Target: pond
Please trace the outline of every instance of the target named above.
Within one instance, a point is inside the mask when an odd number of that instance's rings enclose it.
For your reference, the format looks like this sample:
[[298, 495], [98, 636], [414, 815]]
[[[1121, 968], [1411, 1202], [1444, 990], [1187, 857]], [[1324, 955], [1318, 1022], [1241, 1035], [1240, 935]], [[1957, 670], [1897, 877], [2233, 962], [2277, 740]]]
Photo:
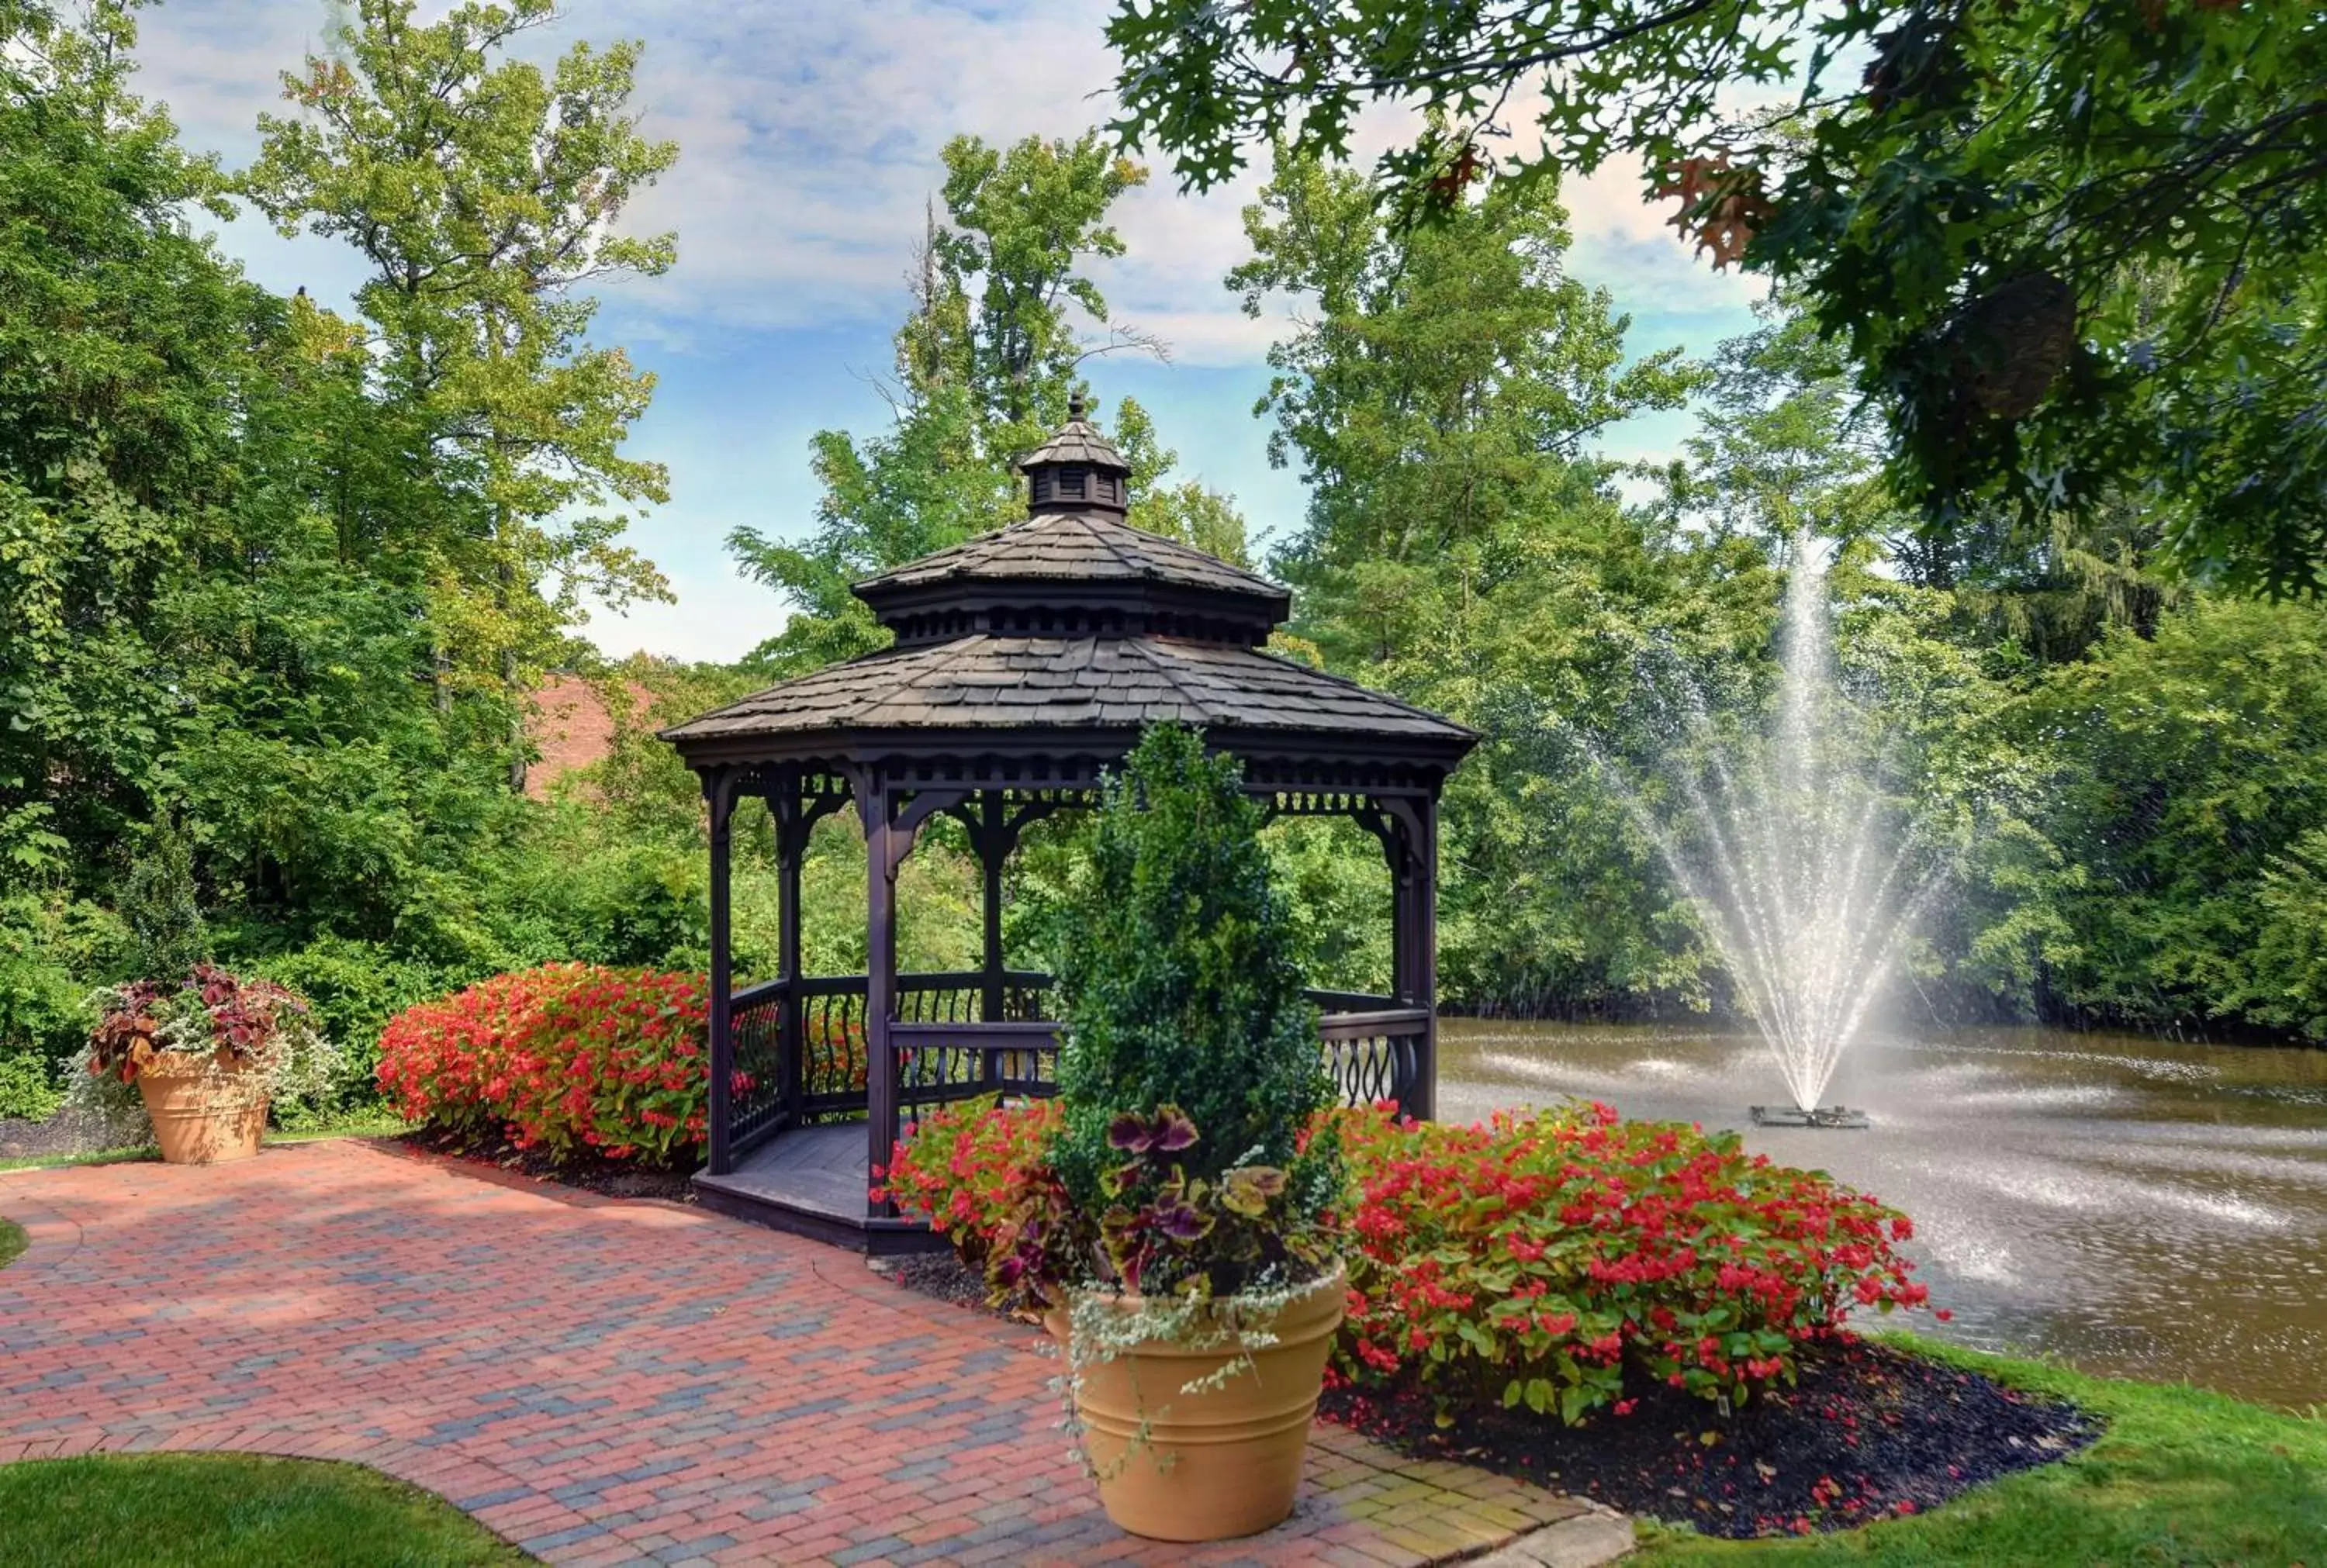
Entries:
[[1762, 1129], [1747, 1125], [1747, 1105], [1785, 1101], [1778, 1073], [1753, 1036], [1716, 1031], [1444, 1019], [1441, 1026], [1440, 1116], [1474, 1121], [1495, 1108], [1582, 1097], [1607, 1101], [1630, 1116], [1743, 1127], [1748, 1146], [1787, 1163], [1818, 1167], [1912, 1216], [1921, 1278], [1956, 1319], [1942, 1330], [1921, 1315], [1917, 1326], [1980, 1348], [2045, 1352], [2089, 1371], [2200, 1385], [2291, 1409], [2327, 1403], [2327, 1050], [2182, 1043], [2127, 1035], [2007, 1028], [1878, 1039], [1853, 1047], [1826, 1099], [1870, 1111], [1870, 1131]]

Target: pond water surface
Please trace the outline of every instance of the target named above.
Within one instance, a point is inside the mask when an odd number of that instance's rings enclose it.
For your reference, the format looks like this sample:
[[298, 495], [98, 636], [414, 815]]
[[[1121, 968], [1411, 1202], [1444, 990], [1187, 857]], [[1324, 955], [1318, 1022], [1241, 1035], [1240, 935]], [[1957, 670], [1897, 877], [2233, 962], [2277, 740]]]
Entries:
[[1441, 1025], [1440, 1116], [1473, 1121], [1500, 1106], [1549, 1103], [1571, 1095], [1608, 1101], [1630, 1116], [1742, 1127], [1747, 1145], [1787, 1163], [1820, 1167], [1913, 1218], [1920, 1277], [1956, 1319], [1943, 1330], [1920, 1313], [1917, 1327], [1985, 1349], [2040, 1350], [2095, 1372], [2195, 1383], [2292, 1409], [2327, 1404], [2327, 1050], [2181, 1043], [2134, 1036], [2017, 1028], [1874, 1040], [1853, 1048], [1826, 1100], [1867, 1108], [1875, 1125], [1866, 1132], [1752, 1128], [1745, 1107], [1786, 1099], [1777, 1069], [1752, 1035], [1645, 1026], [1598, 1026], [1445, 1019]]

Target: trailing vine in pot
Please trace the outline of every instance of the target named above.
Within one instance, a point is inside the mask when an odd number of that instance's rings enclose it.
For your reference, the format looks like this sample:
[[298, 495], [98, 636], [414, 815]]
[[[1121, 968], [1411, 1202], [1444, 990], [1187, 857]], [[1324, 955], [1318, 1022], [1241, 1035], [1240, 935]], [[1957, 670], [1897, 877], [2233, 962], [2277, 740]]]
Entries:
[[930, 1116], [898, 1148], [881, 1190], [907, 1211], [926, 1216], [986, 1278], [995, 1300], [1041, 1317], [1065, 1349], [1075, 1424], [1109, 1515], [1127, 1531], [1169, 1540], [1218, 1539], [1266, 1529], [1291, 1513], [1326, 1356], [1345, 1308], [1346, 1285], [1331, 1225], [1343, 1178], [1332, 1124], [1316, 1116], [1334, 1098], [1300, 979], [1288, 910], [1257, 835], [1265, 820], [1231, 758], [1207, 755], [1199, 732], [1163, 724], [1150, 729], [1106, 786], [1087, 864], [1069, 894], [1054, 961], [1062, 1036], [1057, 1102], [966, 1106]]

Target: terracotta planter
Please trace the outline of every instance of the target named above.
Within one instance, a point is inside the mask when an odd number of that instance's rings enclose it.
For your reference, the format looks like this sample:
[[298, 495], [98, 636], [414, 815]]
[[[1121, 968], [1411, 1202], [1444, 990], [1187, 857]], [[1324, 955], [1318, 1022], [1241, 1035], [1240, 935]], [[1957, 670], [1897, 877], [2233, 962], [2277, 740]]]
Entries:
[[[1154, 1339], [1084, 1370], [1077, 1398], [1087, 1455], [1098, 1473], [1102, 1503], [1113, 1521], [1130, 1533], [1169, 1542], [1216, 1540], [1255, 1534], [1282, 1522], [1292, 1512], [1328, 1352], [1345, 1310], [1345, 1275], [1337, 1263], [1331, 1277], [1291, 1302], [1269, 1328], [1277, 1343], [1252, 1351], [1253, 1366], [1193, 1395], [1182, 1391], [1235, 1358], [1233, 1349], [1198, 1350]], [[1048, 1323], [1052, 1335], [1065, 1346], [1068, 1326], [1064, 1313], [1052, 1313]]]
[[155, 1055], [138, 1069], [136, 1081], [149, 1114], [163, 1158], [166, 1162], [204, 1164], [248, 1158], [257, 1154], [268, 1104], [266, 1075], [255, 1065], [220, 1052], [215, 1057], [189, 1058], [175, 1052]]

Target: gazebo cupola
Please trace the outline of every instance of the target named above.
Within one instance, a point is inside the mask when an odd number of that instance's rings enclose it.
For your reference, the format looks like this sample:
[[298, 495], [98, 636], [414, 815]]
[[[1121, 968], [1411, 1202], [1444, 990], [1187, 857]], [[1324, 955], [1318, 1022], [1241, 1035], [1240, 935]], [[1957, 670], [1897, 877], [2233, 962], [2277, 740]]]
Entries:
[[[711, 845], [708, 1167], [695, 1181], [706, 1205], [877, 1251], [927, 1242], [928, 1234], [867, 1193], [869, 1174], [927, 1109], [973, 1096], [1050, 1093], [1060, 1044], [1042, 974], [1005, 964], [1005, 865], [1028, 824], [1096, 803], [1103, 778], [1152, 723], [1186, 723], [1241, 763], [1247, 789], [1278, 815], [1344, 815], [1378, 839], [1392, 873], [1390, 984], [1381, 994], [1315, 991], [1323, 1061], [1351, 1102], [1392, 1097], [1425, 1118], [1433, 1110], [1435, 1073], [1435, 885], [1437, 798], [1444, 781], [1478, 737], [1447, 719], [1265, 649], [1291, 610], [1288, 592], [1247, 569], [1129, 524], [1128, 465], [1075, 400], [1067, 425], [1022, 462], [1030, 499], [1025, 518], [852, 585], [894, 640], [891, 646], [796, 678], [662, 733], [705, 784]], [[983, 872], [983, 960], [976, 970], [901, 974], [897, 960], [898, 873], [927, 823], [951, 817]], [[801, 972], [801, 870], [811, 830], [821, 817], [852, 808], [866, 846], [866, 974], [817, 976]], [[768, 803], [780, 891], [770, 972], [734, 986], [730, 860], [733, 812], [745, 796]]]
[[949, 642], [966, 637], [1175, 638], [1250, 649], [1261, 646], [1289, 613], [1290, 595], [1281, 587], [1186, 545], [1135, 528], [1126, 522], [1128, 464], [1087, 420], [1079, 397], [1065, 427], [1020, 464], [1029, 481], [1027, 518], [852, 586], [902, 647]]
[[1085, 401], [1079, 393], [1070, 398], [1068, 422], [1049, 441], [1022, 460], [1018, 467], [1027, 476], [1030, 515], [1089, 509], [1110, 511], [1119, 518], [1127, 512], [1130, 468], [1115, 447], [1087, 420]]

